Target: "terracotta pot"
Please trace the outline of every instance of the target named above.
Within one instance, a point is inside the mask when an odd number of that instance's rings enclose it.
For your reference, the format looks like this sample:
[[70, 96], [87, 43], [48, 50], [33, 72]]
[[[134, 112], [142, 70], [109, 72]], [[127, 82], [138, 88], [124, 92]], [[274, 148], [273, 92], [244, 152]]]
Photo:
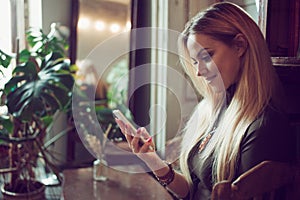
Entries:
[[[15, 191], [11, 191], [8, 184], [3, 184], [1, 187], [1, 191], [3, 196], [3, 200], [44, 200], [45, 198], [45, 185], [37, 181], [30, 181], [30, 183], [26, 180], [23, 180], [18, 182], [18, 185], [16, 190], [21, 190], [19, 192]], [[35, 188], [30, 191], [29, 192], [25, 190], [28, 186], [28, 184], [30, 184], [32, 189], [33, 188]]]

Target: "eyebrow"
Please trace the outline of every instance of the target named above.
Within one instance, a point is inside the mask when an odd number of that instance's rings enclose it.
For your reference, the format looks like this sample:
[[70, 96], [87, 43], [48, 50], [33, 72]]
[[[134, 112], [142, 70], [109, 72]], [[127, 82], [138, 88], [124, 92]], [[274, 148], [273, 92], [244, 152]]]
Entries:
[[212, 48], [203, 48], [197, 53], [196, 58], [191, 57], [191, 59], [195, 60], [196, 62], [197, 60], [197, 58], [202, 57], [200, 55], [202, 54], [204, 50], [207, 51], [211, 49]]

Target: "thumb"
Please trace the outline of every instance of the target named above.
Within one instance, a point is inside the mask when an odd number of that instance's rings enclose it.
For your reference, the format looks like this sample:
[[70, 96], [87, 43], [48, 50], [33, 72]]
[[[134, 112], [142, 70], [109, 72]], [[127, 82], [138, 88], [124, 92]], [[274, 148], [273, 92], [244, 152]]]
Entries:
[[147, 128], [141, 127], [139, 128], [138, 128], [137, 132], [146, 140], [151, 137], [151, 136], [146, 129]]

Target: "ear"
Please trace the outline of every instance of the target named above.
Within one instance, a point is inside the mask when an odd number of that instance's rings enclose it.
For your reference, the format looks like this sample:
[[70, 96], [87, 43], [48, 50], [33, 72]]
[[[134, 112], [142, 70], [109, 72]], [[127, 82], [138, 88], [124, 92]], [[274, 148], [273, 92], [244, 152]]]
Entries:
[[248, 43], [244, 35], [240, 33], [238, 34], [237, 34], [233, 40], [233, 44], [239, 57], [241, 57], [245, 52], [248, 47]]

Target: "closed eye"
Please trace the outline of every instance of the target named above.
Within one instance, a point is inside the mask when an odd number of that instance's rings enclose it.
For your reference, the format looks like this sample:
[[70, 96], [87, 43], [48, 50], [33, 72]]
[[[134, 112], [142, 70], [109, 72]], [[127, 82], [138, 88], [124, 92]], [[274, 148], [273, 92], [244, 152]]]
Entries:
[[197, 65], [198, 63], [198, 61], [196, 59], [192, 58], [191, 57], [192, 63], [193, 65]]
[[210, 62], [212, 58], [213, 54], [213, 52], [208, 52], [201, 54], [199, 57], [199, 59], [205, 62]]

